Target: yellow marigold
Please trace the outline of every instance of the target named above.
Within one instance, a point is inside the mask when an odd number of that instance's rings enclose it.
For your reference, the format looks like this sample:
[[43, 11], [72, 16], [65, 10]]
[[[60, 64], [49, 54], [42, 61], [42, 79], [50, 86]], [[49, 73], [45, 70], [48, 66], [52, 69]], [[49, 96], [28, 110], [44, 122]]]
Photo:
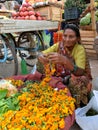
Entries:
[[[73, 113], [75, 108], [74, 104], [75, 100], [72, 97], [68, 96], [67, 97], [68, 89], [66, 88], [63, 90], [56, 91], [51, 87], [48, 84], [51, 78], [50, 78], [54, 71], [55, 70], [51, 71], [49, 68], [49, 66], [47, 66], [46, 69], [46, 77], [42, 82], [38, 83], [29, 84], [28, 83], [27, 88], [29, 88], [29, 92], [25, 92], [18, 96], [20, 106], [20, 110], [13, 112], [14, 111], [9, 111], [4, 114], [0, 119], [0, 122], [1, 130], [5, 130], [4, 129], [6, 126], [7, 130], [22, 130], [24, 127], [24, 129], [35, 130], [55, 130], [64, 128], [66, 122], [64, 121], [64, 117], [65, 118]], [[16, 82], [17, 85], [21, 85], [20, 84]]]
[[62, 118], [60, 122], [59, 120], [59, 128], [63, 129], [65, 125], [65, 120], [63, 119]]

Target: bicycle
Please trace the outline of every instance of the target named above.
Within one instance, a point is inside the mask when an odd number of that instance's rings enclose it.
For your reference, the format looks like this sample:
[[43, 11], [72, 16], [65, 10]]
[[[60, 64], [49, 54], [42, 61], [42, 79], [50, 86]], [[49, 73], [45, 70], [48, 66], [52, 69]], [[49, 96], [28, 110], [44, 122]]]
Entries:
[[19, 51], [19, 56], [22, 57], [20, 58], [25, 60], [27, 65], [32, 67], [33, 66], [31, 62], [33, 62], [30, 60], [36, 58], [37, 54], [38, 54], [38, 50], [44, 50], [45, 48], [43, 41], [43, 39], [40, 31], [38, 32], [34, 31], [36, 32], [24, 32], [20, 34], [17, 44], [18, 48], [17, 48]]
[[[18, 69], [18, 62], [15, 51], [15, 47], [12, 39], [11, 38], [10, 36], [9, 38], [9, 34], [5, 35], [6, 34], [1, 34], [0, 37], [1, 41], [0, 44], [0, 76], [6, 77], [3, 75], [5, 75], [6, 72], [6, 76], [7, 78], [9, 75], [13, 75], [17, 73]], [[10, 73], [9, 71], [10, 69]]]
[[43, 41], [42, 34], [41, 36], [41, 31], [34, 31], [30, 32], [24, 32], [20, 33], [19, 38], [18, 36], [18, 40], [17, 41], [13, 35], [8, 33], [9, 34], [0, 34], [1, 43], [0, 44], [0, 66], [2, 66], [2, 69], [0, 69], [0, 75], [4, 77], [9, 77], [13, 75], [17, 75], [18, 73], [18, 68], [19, 70], [18, 66], [19, 58], [21, 59], [19, 60], [25, 60], [25, 61], [27, 65], [27, 66], [32, 68], [33, 67], [35, 63], [33, 63], [33, 59], [36, 59], [37, 58], [37, 54], [38, 54], [40, 50], [44, 50], [45, 48]]

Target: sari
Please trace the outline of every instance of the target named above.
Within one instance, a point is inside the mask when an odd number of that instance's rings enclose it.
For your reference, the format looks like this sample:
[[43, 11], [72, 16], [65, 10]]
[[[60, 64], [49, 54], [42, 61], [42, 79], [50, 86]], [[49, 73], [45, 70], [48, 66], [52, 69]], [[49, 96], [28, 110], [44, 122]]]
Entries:
[[[79, 107], [82, 105], [80, 104], [85, 105], [88, 103], [88, 96], [91, 90], [92, 85], [91, 84], [92, 77], [91, 74], [90, 66], [86, 55], [86, 60], [85, 71], [84, 75], [80, 76], [75, 76], [70, 70], [66, 69], [66, 66], [58, 64], [56, 66], [56, 75], [54, 76], [59, 76], [63, 78], [63, 82], [66, 86], [67, 84], [67, 86], [71, 93], [72, 97], [74, 97], [76, 100], [76, 106]], [[75, 61], [71, 54], [66, 47], [65, 48], [62, 42], [60, 44], [59, 42], [58, 53], [60, 54], [67, 57], [69, 59], [73, 62], [74, 65], [75, 63]], [[69, 81], [66, 81], [67, 80]]]

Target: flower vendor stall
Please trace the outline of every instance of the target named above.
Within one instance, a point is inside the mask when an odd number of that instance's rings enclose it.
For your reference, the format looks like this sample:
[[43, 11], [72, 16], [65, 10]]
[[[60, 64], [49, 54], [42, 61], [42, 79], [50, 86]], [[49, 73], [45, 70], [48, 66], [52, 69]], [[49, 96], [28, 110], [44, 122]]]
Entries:
[[[45, 70], [46, 74], [46, 77], [42, 79], [44, 80], [39, 80], [41, 75], [36, 74], [30, 77], [24, 83], [24, 78], [28, 77], [22, 77], [20, 76], [16, 77], [14, 76], [6, 79], [1, 82], [5, 82], [5, 86], [4, 87], [0, 89], [0, 130], [49, 130], [69, 130], [74, 121], [75, 99], [71, 97], [71, 96], [68, 89], [60, 82], [57, 83], [55, 89], [51, 84], [50, 86], [51, 79], [51, 75], [56, 71], [54, 70], [50, 71], [49, 66], [50, 65], [47, 65]], [[14, 87], [9, 88], [9, 84], [10, 84]], [[12, 91], [14, 92], [8, 95], [8, 91], [9, 93]], [[12, 90], [17, 90], [18, 91], [14, 91]], [[32, 80], [29, 79], [34, 79]]]
[[[0, 82], [0, 130], [69, 130], [72, 125], [73, 125], [75, 117], [74, 115], [75, 105], [75, 100], [71, 95], [69, 91], [59, 78], [50, 76], [56, 71], [53, 68], [51, 71], [50, 66], [45, 66], [45, 76], [37, 72], [34, 74], [25, 75], [19, 76], [21, 75], [9, 77], [5, 79], [1, 79]], [[1, 20], [0, 23], [0, 34], [5, 33], [5, 34], [9, 33], [20, 32], [35, 31], [49, 29], [57, 29], [58, 27], [58, 22], [44, 20], [43, 22], [42, 19], [38, 19], [38, 16], [34, 17], [36, 15], [34, 14], [33, 18], [29, 17], [29, 19], [26, 14], [25, 17], [20, 16], [21, 12], [19, 10], [18, 14], [14, 14], [14, 20], [11, 19], [7, 20]], [[29, 10], [30, 15], [31, 17], [31, 13]], [[60, 14], [59, 12], [59, 16], [62, 16]]]

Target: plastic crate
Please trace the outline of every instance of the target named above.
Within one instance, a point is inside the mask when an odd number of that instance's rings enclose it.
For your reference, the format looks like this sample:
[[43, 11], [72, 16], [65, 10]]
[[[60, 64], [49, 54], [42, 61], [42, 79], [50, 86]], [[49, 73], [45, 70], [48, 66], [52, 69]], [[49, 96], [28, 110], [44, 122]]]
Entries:
[[64, 13], [64, 19], [67, 20], [78, 19], [80, 15], [80, 12], [78, 8], [77, 7], [74, 7], [70, 8], [65, 8]]

